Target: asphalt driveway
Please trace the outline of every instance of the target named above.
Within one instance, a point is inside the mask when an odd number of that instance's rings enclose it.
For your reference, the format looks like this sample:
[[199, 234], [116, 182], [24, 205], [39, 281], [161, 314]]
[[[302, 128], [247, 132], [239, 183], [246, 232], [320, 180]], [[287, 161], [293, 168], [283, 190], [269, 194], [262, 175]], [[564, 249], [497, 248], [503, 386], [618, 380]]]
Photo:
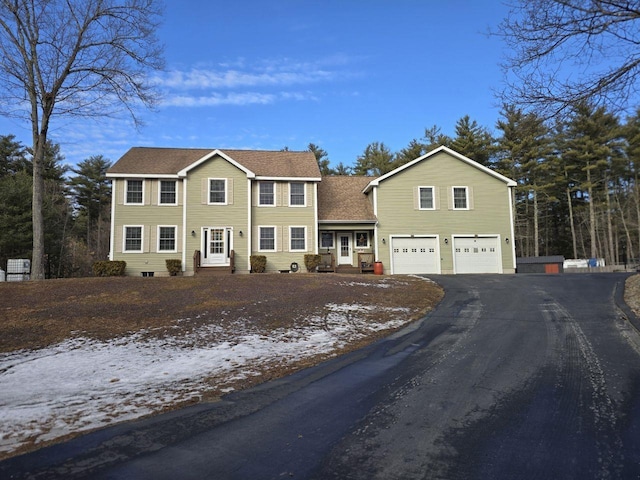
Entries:
[[572, 479], [640, 478], [640, 336], [629, 320], [636, 321], [621, 302], [625, 274], [445, 276], [431, 277], [445, 287], [446, 296], [439, 306], [422, 321], [385, 340], [357, 352], [254, 389], [227, 396], [222, 402], [199, 406], [102, 431], [0, 463], [1, 478], [260, 479], [282, 478], [345, 479]]

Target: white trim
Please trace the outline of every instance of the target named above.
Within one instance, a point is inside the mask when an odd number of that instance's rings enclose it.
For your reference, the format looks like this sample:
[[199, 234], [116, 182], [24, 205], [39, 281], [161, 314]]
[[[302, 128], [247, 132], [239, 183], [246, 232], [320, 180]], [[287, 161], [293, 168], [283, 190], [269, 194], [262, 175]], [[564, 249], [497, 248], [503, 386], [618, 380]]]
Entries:
[[187, 227], [186, 229], [187, 221], [187, 187], [188, 179], [184, 178], [181, 183], [182, 183], [183, 203], [182, 232], [183, 241], [182, 242], [182, 272], [186, 271], [187, 265], [186, 261], [187, 243]]
[[[174, 179], [158, 179], [158, 195], [157, 202], [158, 206], [178, 206], [178, 181]], [[162, 194], [162, 182], [173, 182], [175, 186], [175, 203], [165, 203], [161, 202]]]
[[313, 198], [314, 220], [314, 254], [319, 254], [319, 240], [320, 236], [319, 232], [318, 209], [318, 197], [317, 193], [318, 189], [318, 183], [313, 183]]
[[[156, 246], [156, 253], [178, 253], [177, 245], [178, 247], [178, 235], [177, 225], [157, 225]], [[160, 250], [160, 228], [174, 228], [174, 249], [170, 250]]]
[[[144, 225], [122, 225], [122, 253], [144, 253], [144, 238], [145, 240], [144, 231]], [[126, 250], [126, 232], [127, 228], [141, 228], [141, 237], [140, 250]]]
[[[262, 207], [277, 207], [277, 185], [275, 181], [258, 181], [257, 202], [257, 206]], [[273, 190], [272, 195], [273, 203], [269, 204], [265, 204], [261, 203], [261, 186], [269, 183], [273, 185]]]
[[321, 177], [293, 177], [271, 176], [254, 176], [255, 180], [260, 181], [275, 181], [290, 182], [288, 181], [297, 182], [319, 182], [322, 180]]
[[[306, 207], [308, 202], [307, 201], [307, 194], [306, 190], [308, 185], [304, 182], [292, 181], [288, 181], [288, 206], [294, 208]], [[291, 202], [291, 198], [292, 194], [291, 190], [292, 184], [297, 184], [302, 185], [303, 191], [303, 204], [299, 204], [293, 205]]]
[[[450, 190], [451, 196], [451, 209], [461, 211], [470, 210], [470, 202], [471, 204], [470, 195], [470, 190], [468, 186], [451, 186]], [[465, 201], [466, 205], [464, 208], [456, 207], [455, 204], [455, 189], [465, 189]]]
[[[145, 179], [136, 178], [136, 179], [125, 179], [123, 204], [129, 206], [140, 206], [145, 205], [146, 183]], [[142, 198], [141, 202], [128, 202], [128, 183], [133, 180], [137, 182], [138, 181], [142, 182]]]
[[[421, 210], [431, 211], [436, 210], [436, 202], [435, 193], [436, 189], [435, 186], [418, 186], [418, 200], [417, 198], [418, 204], [418, 209]], [[421, 189], [429, 189], [431, 190], [432, 200], [432, 207], [428, 208], [426, 207], [422, 207], [421, 200]]]
[[106, 176], [107, 178], [122, 179], [130, 178], [139, 179], [145, 179], [149, 178], [154, 179], [180, 179], [181, 177], [176, 174], [144, 174], [122, 173], [107, 173]]
[[[258, 238], [257, 251], [262, 252], [277, 252], [278, 250], [277, 227], [272, 225], [258, 225]], [[274, 244], [274, 249], [261, 249], [261, 228], [273, 228]]]
[[513, 193], [514, 189], [508, 189], [507, 195], [508, 197], [508, 204], [510, 215], [510, 242], [509, 246], [511, 250], [512, 254], [512, 269], [515, 271], [517, 263], [516, 257], [515, 240], [514, 214], [513, 207]]
[[445, 152], [466, 163], [500, 180], [504, 182], [510, 187], [516, 187], [516, 182], [455, 151], [445, 146], [440, 146], [432, 151], [385, 174], [373, 180], [367, 185], [363, 191], [363, 193], [367, 193], [372, 188], [379, 185], [380, 182], [412, 166], [441, 152]]
[[[211, 177], [207, 179], [207, 205], [228, 205], [228, 179], [226, 178]], [[222, 181], [224, 182], [224, 202], [211, 202], [211, 180]]]
[[111, 217], [110, 221], [111, 225], [110, 236], [110, 241], [109, 260], [112, 261], [114, 260], [115, 250], [115, 218], [117, 198], [117, 181], [113, 181], [112, 184], [111, 212]]
[[324, 231], [320, 232], [321, 234], [319, 237], [319, 243], [322, 241], [322, 235], [325, 234], [330, 234], [332, 238], [332, 242], [331, 246], [326, 246], [319, 244], [319, 249], [335, 249], [336, 243], [336, 232], [332, 230], [322, 230]]
[[247, 212], [248, 224], [246, 225], [247, 237], [247, 250], [246, 261], [247, 271], [251, 271], [251, 264], [250, 257], [253, 252], [252, 245], [253, 224], [252, 213], [253, 210], [252, 199], [253, 192], [252, 187], [253, 183], [251, 179], [247, 179]]
[[[308, 235], [307, 226], [301, 225], [293, 225], [289, 226], [289, 243], [288, 247], [290, 252], [307, 252], [308, 240]], [[304, 248], [302, 249], [293, 249], [291, 248], [292, 236], [292, 229], [295, 228], [302, 228], [304, 232]]]

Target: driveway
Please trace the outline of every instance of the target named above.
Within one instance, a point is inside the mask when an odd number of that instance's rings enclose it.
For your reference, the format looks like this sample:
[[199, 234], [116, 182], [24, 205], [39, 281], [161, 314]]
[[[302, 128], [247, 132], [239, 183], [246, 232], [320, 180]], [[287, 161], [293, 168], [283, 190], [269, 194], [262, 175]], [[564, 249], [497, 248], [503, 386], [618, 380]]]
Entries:
[[442, 276], [431, 277], [446, 289], [445, 299], [426, 319], [372, 346], [280, 380], [225, 397], [221, 402], [193, 407], [131, 424], [121, 425], [0, 463], [1, 478], [234, 479], [490, 479], [605, 479], [640, 478], [640, 336], [628, 319], [636, 321], [621, 302], [625, 274]]

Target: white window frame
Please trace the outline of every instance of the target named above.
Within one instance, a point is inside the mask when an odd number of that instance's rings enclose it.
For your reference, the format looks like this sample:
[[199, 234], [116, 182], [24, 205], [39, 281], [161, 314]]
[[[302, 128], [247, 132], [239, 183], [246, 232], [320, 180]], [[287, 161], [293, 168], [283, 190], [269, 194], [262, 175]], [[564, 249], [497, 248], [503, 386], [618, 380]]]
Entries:
[[[144, 205], [145, 193], [145, 189], [146, 187], [144, 179], [125, 179], [124, 202], [125, 205]], [[128, 202], [129, 182], [141, 182], [142, 187], [141, 202]]]
[[[418, 189], [418, 204], [419, 210], [436, 210], [435, 187], [433, 186], [419, 186]], [[427, 189], [431, 190], [432, 207], [423, 207], [422, 202], [422, 198], [421, 193], [423, 189]]]
[[[265, 207], [276, 207], [276, 181], [259, 181], [258, 184], [258, 205]], [[271, 194], [272, 203], [262, 203], [262, 186], [269, 184], [273, 186], [273, 190]]]
[[[277, 252], [277, 230], [276, 226], [264, 225], [260, 225], [262, 226], [258, 226], [258, 251], [263, 252]], [[273, 233], [273, 249], [262, 249], [262, 235], [263, 229], [272, 229]]]
[[[144, 225], [123, 225], [123, 230], [122, 249], [123, 253], [143, 253], [144, 249]], [[140, 228], [140, 250], [127, 250], [127, 228]]]
[[[173, 180], [158, 180], [158, 205], [165, 206], [176, 206], [178, 203], [178, 188], [177, 181]], [[174, 202], [162, 202], [162, 187], [163, 183], [173, 183], [174, 187], [175, 187], [174, 192], [175, 197], [174, 198]]]
[[[307, 227], [305, 226], [289, 226], [289, 251], [294, 252], [306, 252], [307, 250]], [[298, 228], [303, 229], [304, 241], [304, 247], [301, 249], [296, 249], [292, 248], [292, 244], [293, 238], [292, 231], [294, 228]]]
[[[335, 232], [331, 231], [322, 231], [324, 232], [320, 232], [320, 243], [319, 247], [322, 249], [331, 249], [335, 248]], [[322, 244], [324, 235], [330, 235], [331, 237], [331, 244], [330, 246], [326, 246]]]
[[[207, 191], [207, 201], [208, 205], [228, 205], [228, 182], [226, 178], [208, 178], [207, 185], [208, 186]], [[224, 201], [220, 202], [211, 202], [211, 181], [222, 181], [224, 184]]]
[[[306, 183], [304, 182], [289, 182], [289, 206], [294, 207], [306, 207], [306, 201], [307, 197], [306, 192]], [[303, 201], [302, 204], [292, 204], [291, 200], [293, 195], [292, 190], [292, 186], [295, 185], [301, 185], [302, 187], [302, 197]], [[298, 196], [301, 194], [295, 194]]]
[[[177, 235], [177, 225], [157, 225], [157, 252], [168, 253], [177, 253], [177, 244], [178, 240]], [[173, 237], [174, 243], [174, 249], [161, 249], [160, 243], [161, 239], [160, 232], [162, 228], [172, 228], [174, 233]]]
[[[354, 248], [359, 249], [361, 249], [370, 248], [371, 236], [369, 231], [356, 231], [355, 233], [354, 244]], [[365, 235], [367, 241], [366, 245], [358, 245], [358, 241], [359, 235]]]
[[[469, 186], [451, 186], [451, 204], [453, 210], [470, 210]], [[458, 189], [464, 189], [465, 193], [465, 201], [466, 207], [456, 207], [456, 203], [455, 190]]]

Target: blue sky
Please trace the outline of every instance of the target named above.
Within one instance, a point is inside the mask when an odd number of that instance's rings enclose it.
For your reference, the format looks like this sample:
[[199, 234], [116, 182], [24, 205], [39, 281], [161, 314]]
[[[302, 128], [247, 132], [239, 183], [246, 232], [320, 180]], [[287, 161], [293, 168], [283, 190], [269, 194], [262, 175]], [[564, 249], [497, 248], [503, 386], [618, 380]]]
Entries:
[[[115, 162], [131, 146], [220, 148], [304, 150], [312, 142], [327, 151], [332, 164], [352, 165], [370, 142], [384, 142], [394, 153], [424, 135], [424, 129], [438, 124], [444, 133], [453, 135], [455, 122], [466, 114], [493, 132], [500, 110], [493, 92], [501, 87], [500, 63], [503, 45], [498, 38], [485, 35], [508, 13], [501, 0], [270, 0], [240, 0], [232, 2], [204, 0], [167, 0], [163, 24], [157, 35], [165, 46], [166, 70], [153, 77], [164, 97], [157, 109], [140, 115], [146, 125], [137, 131], [127, 119], [82, 120], [54, 118], [49, 137], [60, 145], [67, 163], [72, 164], [99, 153]], [[15, 121], [0, 117], [0, 134], [15, 134], [26, 146], [31, 142], [27, 127]]]

